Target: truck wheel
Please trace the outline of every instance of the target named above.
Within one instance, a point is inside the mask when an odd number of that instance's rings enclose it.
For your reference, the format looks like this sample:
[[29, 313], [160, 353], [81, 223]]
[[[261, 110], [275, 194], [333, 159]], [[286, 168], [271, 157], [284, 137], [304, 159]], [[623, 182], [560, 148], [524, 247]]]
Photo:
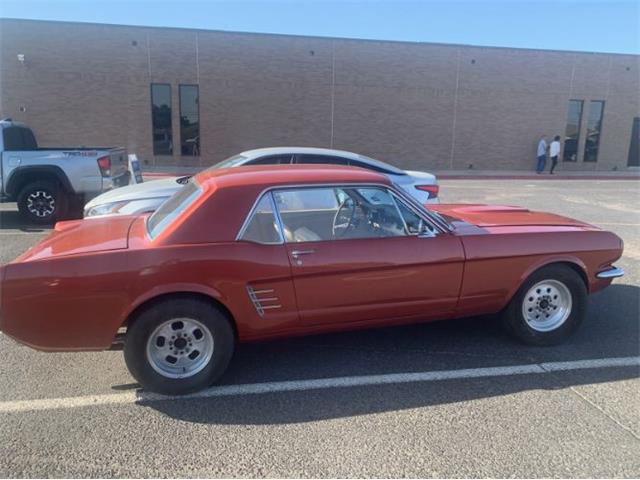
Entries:
[[142, 312], [132, 323], [127, 332], [124, 348], [124, 356], [127, 367], [133, 376], [145, 389], [165, 394], [184, 394], [204, 388], [215, 382], [224, 372], [232, 356], [235, 342], [233, 330], [227, 316], [210, 304], [202, 300], [187, 298], [174, 298], [157, 304]]
[[533, 273], [523, 284], [502, 314], [503, 323], [508, 331], [518, 339], [527, 344], [534, 345], [556, 345], [566, 340], [582, 322], [586, 314], [587, 306], [587, 292], [585, 284], [581, 277], [572, 269], [561, 265], [550, 265]]
[[48, 181], [35, 181], [24, 186], [18, 195], [17, 200], [18, 208], [20, 213], [24, 219], [31, 223], [42, 224], [52, 224], [64, 217], [66, 212], [68, 203], [64, 191], [56, 182]]

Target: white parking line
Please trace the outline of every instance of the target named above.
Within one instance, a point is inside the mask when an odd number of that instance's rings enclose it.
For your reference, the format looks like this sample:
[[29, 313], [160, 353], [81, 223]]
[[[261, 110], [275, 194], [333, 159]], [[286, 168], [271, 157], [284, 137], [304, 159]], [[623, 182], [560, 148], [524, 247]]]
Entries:
[[574, 370], [640, 366], [640, 356], [560, 362], [468, 369], [345, 377], [232, 385], [213, 387], [187, 396], [169, 396], [135, 391], [112, 394], [30, 400], [8, 401], [0, 402], [0, 413], [13, 413], [60, 409], [67, 409], [92, 406], [142, 403], [199, 398], [204, 398], [273, 393], [392, 384], [427, 382], [447, 380], [550, 373]]

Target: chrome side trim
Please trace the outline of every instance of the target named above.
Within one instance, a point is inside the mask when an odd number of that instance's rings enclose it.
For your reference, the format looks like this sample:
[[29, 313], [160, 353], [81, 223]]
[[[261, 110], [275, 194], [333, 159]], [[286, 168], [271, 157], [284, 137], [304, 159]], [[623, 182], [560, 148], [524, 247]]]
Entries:
[[618, 267], [613, 267], [609, 269], [596, 274], [596, 277], [600, 279], [610, 279], [622, 277], [625, 273], [623, 269]]
[[[254, 306], [257, 312], [261, 317], [264, 316], [265, 310], [278, 309], [282, 307], [280, 303], [272, 303], [264, 304], [268, 302], [279, 302], [279, 298], [274, 295], [274, 289], [268, 289], [254, 290], [251, 286], [247, 286], [246, 288], [250, 299]], [[271, 295], [269, 296], [261, 296], [262, 295]]]
[[273, 208], [275, 218], [280, 235], [283, 244], [286, 242], [285, 229], [284, 223], [281, 216], [279, 208], [278, 209], [273, 190], [271, 190], [266, 193], [270, 196], [272, 208]]

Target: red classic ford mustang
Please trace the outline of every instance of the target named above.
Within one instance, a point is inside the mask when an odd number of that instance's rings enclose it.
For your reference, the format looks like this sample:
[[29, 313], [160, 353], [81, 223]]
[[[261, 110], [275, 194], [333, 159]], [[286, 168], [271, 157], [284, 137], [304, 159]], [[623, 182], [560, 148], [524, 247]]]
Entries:
[[151, 215], [106, 217], [58, 223], [49, 237], [0, 270], [1, 288], [0, 331], [36, 349], [52, 351], [109, 349], [116, 341], [123, 340], [125, 360], [133, 376], [147, 389], [168, 393], [185, 393], [207, 386], [220, 377], [230, 361], [236, 342], [500, 312], [509, 331], [525, 343], [545, 345], [563, 341], [584, 318], [588, 293], [602, 289], [624, 273], [612, 264], [622, 255], [622, 241], [616, 235], [575, 220], [519, 208], [478, 205], [439, 205], [427, 210], [392, 185], [384, 175], [362, 169], [321, 165], [247, 167], [200, 173]]

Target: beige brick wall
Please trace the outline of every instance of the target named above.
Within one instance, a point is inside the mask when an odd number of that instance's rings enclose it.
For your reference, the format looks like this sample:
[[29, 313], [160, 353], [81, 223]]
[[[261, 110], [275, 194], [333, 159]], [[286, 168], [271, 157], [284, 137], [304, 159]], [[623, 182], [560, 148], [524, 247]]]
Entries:
[[[42, 145], [124, 145], [150, 165], [208, 165], [248, 148], [283, 145], [334, 147], [364, 153], [406, 168], [429, 170], [458, 169], [532, 169], [535, 163], [535, 146], [540, 133], [564, 135], [569, 99], [585, 99], [578, 163], [562, 163], [561, 168], [575, 170], [626, 168], [633, 117], [640, 116], [640, 57], [635, 56], [336, 39], [172, 29], [15, 20], [0, 20], [0, 114], [30, 123]], [[150, 88], [152, 82], [172, 84], [174, 156], [152, 155]], [[179, 156], [178, 87], [181, 83], [200, 85], [201, 157]], [[598, 163], [582, 163], [589, 100], [605, 100], [605, 111]], [[24, 66], [16, 60], [19, 52], [27, 57]]]

